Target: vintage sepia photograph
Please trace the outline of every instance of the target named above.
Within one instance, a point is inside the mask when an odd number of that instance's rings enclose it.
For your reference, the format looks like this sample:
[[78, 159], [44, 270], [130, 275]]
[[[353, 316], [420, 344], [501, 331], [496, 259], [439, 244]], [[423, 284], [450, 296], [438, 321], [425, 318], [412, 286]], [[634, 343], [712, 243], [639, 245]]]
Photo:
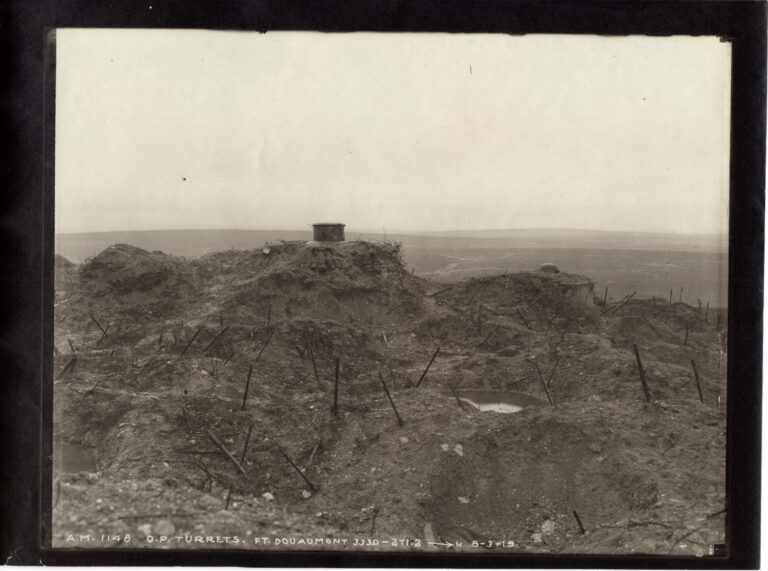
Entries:
[[234, 32], [202, 29], [55, 29], [55, 260], [53, 324], [53, 414], [50, 547], [57, 549], [133, 549], [590, 555], [721, 556], [728, 553], [726, 477], [731, 86], [732, 43], [716, 36], [396, 33]]

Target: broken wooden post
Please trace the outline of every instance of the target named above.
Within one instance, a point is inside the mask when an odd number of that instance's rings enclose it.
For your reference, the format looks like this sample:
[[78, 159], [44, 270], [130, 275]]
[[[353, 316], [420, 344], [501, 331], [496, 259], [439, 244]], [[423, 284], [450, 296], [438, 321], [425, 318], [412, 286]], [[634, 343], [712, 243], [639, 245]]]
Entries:
[[701, 312], [702, 306], [702, 302], [701, 300], [697, 298], [698, 308], [697, 313], [700, 314]]
[[657, 307], [655, 296], [656, 295], [652, 296], [653, 303], [654, 309]]
[[259, 352], [254, 362], [254, 363], [258, 363], [258, 362], [264, 351], [269, 344], [274, 333], [274, 329], [273, 331], [271, 331]]
[[328, 344], [328, 348], [327, 350], [328, 354], [333, 355], [337, 353], [336, 346], [336, 345], [333, 339], [326, 332], [325, 337]]
[[[149, 287], [149, 289], [154, 296], [159, 300], [162, 300], [162, 297], [155, 291], [154, 287]], [[142, 283], [145, 285], [148, 285], [143, 281], [142, 279]]]
[[449, 389], [450, 389], [456, 401], [461, 409], [466, 411], [466, 408], [461, 400], [453, 387], [454, 386], [449, 385]]
[[421, 376], [416, 385], [416, 387], [419, 387], [426, 375], [429, 369], [436, 357], [440, 350], [440, 347], [438, 346], [435, 352], [432, 356], [429, 362]]
[[467, 303], [472, 303], [472, 302], [478, 293], [484, 288], [485, 284], [486, 283], [481, 283], [480, 285], [474, 292], [470, 298]]
[[706, 516], [706, 519], [710, 519], [727, 512], [727, 507], [719, 510], [715, 512], [711, 513]]
[[104, 336], [108, 335], [107, 334], [106, 330], [102, 326], [96, 318], [90, 311], [89, 315], [94, 322], [102, 332]]
[[695, 360], [691, 360], [691, 362], [695, 377], [697, 389], [699, 397], [701, 403], [705, 403], [704, 402], [701, 386], [700, 378], [697, 369], [696, 365]]
[[229, 327], [228, 325], [227, 327], [220, 331], [208, 345], [203, 349], [203, 353], [207, 352], [221, 337], [225, 333], [228, 331]]
[[306, 467], [305, 470], [306, 471], [312, 466], [314, 458], [319, 447], [319, 443], [318, 445], [317, 443], [313, 449]]
[[708, 322], [708, 315], [710, 302], [708, 301], [707, 300], [705, 315], [705, 321]]
[[533, 362], [542, 385], [546, 393], [549, 404], [552, 405], [554, 404], [549, 389], [545, 380], [542, 374], [537, 362], [534, 360]]
[[500, 327], [501, 326], [497, 326], [476, 346], [479, 347], [481, 346], [492, 337]]
[[482, 335], [482, 307], [479, 303], [478, 306], [478, 335]]
[[373, 537], [375, 532], [375, 525], [377, 516], [379, 511], [379, 507], [374, 507], [372, 514], [371, 528], [370, 531], [369, 537]]
[[197, 337], [201, 330], [201, 328], [198, 328], [198, 329], [190, 340], [184, 348], [181, 354], [183, 356], [194, 341]]
[[73, 355], [74, 353], [75, 355], [76, 351], [75, 347], [71, 339], [67, 338], [67, 340], [71, 349]]
[[454, 286], [449, 286], [451, 287], [448, 287], [435, 293], [428, 295], [431, 297], [435, 297], [444, 293], [454, 288]]
[[604, 307], [601, 311], [601, 315], [606, 315], [610, 313], [617, 307], [625, 300], [626, 300], [627, 296], [626, 295], [622, 297], [620, 301], [616, 303], [609, 307]]
[[532, 328], [528, 321], [522, 313], [520, 309], [517, 309], [517, 313], [518, 315], [524, 323], [524, 324], [530, 331]]
[[310, 345], [308, 344], [307, 346], [313, 367], [316, 380], [317, 383], [320, 384], [319, 377], [313, 351], [312, 350]]
[[681, 286], [680, 290], [679, 299], [679, 303], [683, 302], [682, 301], [683, 287]]
[[206, 480], [203, 482], [202, 487], [203, 491], [211, 492], [214, 479], [208, 468], [202, 461], [200, 458], [196, 458], [195, 462], [197, 466], [203, 470], [206, 475]]
[[629, 303], [636, 294], [636, 291], [633, 291], [616, 309], [617, 313], [619, 309], [620, 309], [625, 305]]
[[670, 289], [669, 304], [670, 305], [672, 305], [672, 299], [673, 291], [674, 290]]
[[188, 433], [192, 432], [191, 424], [187, 410], [187, 405], [186, 400], [187, 390], [185, 389], [182, 394], [182, 411], [184, 418], [186, 422]]
[[267, 315], [266, 328], [269, 329], [271, 320], [271, 301], [268, 306], [268, 311]]
[[686, 347], [689, 334], [689, 328], [687, 320], [685, 322], [685, 337], [683, 345], [684, 347], [685, 345]]
[[107, 324], [106, 328], [103, 332], [101, 337], [99, 339], [96, 344], [98, 346], [101, 342], [106, 337], [108, 332], [111, 327], [111, 323], [110, 323], [108, 324]]
[[637, 291], [633, 291], [633, 293], [629, 295], [624, 297], [621, 302], [604, 311], [603, 310], [603, 315], [606, 315], [616, 311], [616, 312], [629, 302], [635, 295]]
[[281, 454], [289, 463], [297, 473], [307, 484], [312, 491], [316, 491], [316, 488], [305, 475], [291, 459], [287, 454], [282, 448], [283, 447], [278, 446], [278, 449]]
[[572, 512], [574, 516], [579, 527], [580, 532], [583, 536], [586, 532], [585, 529], [580, 518], [578, 514], [574, 509]]
[[241, 456], [241, 463], [244, 462], [252, 431], [253, 427], [253, 424], [250, 424], [246, 438], [244, 444], [243, 450]]
[[244, 393], [243, 400], [241, 405], [240, 410], [245, 410], [249, 389], [250, 382], [252, 374], [253, 366], [254, 365], [250, 365], [245, 388]]
[[237, 468], [237, 469], [247, 477], [247, 473], [241, 464], [224, 445], [220, 440], [209, 428], [205, 427], [204, 429], [206, 433], [209, 437], [220, 450], [225, 453], [228, 458]]
[[[253, 427], [253, 424], [250, 424], [244, 445], [240, 460], [241, 464], [244, 463], [245, 458], [247, 450]], [[225, 510], [228, 510], [229, 505], [232, 491], [232, 485], [230, 484], [227, 495], [225, 505]]]
[[56, 379], [60, 378], [68, 372], [71, 372], [74, 368], [76, 364], [77, 360], [77, 356], [73, 355], [71, 358], [62, 369], [58, 375]]
[[603, 300], [603, 306], [605, 306], [607, 302], [607, 300], [608, 286], [605, 287], [605, 288]]
[[547, 382], [547, 387], [551, 386], [553, 381], [555, 372], [559, 364], [560, 358], [558, 358], [552, 368], [549, 375]]
[[397, 418], [399, 425], [403, 426], [404, 422], [401, 418], [397, 410], [394, 402], [387, 387], [383, 378], [380, 372], [378, 372], [380, 380], [388, 398], [390, 403]]
[[393, 386], [393, 388], [397, 388], [396, 382], [393, 370], [390, 365], [389, 367], [388, 365], [389, 372], [390, 370], [390, 375]]
[[644, 395], [647, 402], [651, 402], [651, 397], [649, 389], [646, 381], [645, 372], [643, 367], [642, 362], [637, 345], [633, 344], [635, 354], [638, 368], [643, 390]]
[[338, 412], [338, 386], [339, 376], [340, 360], [338, 355], [335, 360], [335, 369], [334, 392], [333, 405], [331, 410], [334, 416], [337, 416]]
[[292, 388], [300, 383], [304, 382], [305, 381], [307, 377], [305, 376], [300, 378], [298, 379], [300, 380], [295, 381], [286, 387], [286, 389], [288, 389]]
[[652, 330], [656, 335], [657, 337], [661, 337], [661, 336], [657, 329], [645, 316], [641, 316], [641, 318]]

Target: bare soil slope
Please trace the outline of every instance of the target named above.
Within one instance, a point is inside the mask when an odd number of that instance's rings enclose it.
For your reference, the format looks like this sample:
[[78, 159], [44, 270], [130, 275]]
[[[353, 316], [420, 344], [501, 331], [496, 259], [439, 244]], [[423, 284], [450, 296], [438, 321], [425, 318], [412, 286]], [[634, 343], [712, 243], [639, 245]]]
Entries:
[[[724, 542], [725, 413], [725, 321], [716, 313], [682, 304], [632, 298], [608, 305], [592, 297], [590, 280], [580, 276], [531, 272], [442, 284], [417, 278], [403, 268], [398, 245], [363, 242], [331, 244], [280, 242], [250, 251], [226, 251], [191, 260], [115, 244], [78, 267], [57, 259], [55, 315], [55, 424], [54, 545], [67, 547], [144, 546], [267, 549], [367, 549], [502, 552], [705, 554], [711, 544]], [[480, 412], [453, 394], [467, 389], [518, 392], [529, 396], [518, 414]], [[643, 363], [650, 401], [645, 401], [634, 345]], [[700, 401], [692, 361], [701, 382]]]

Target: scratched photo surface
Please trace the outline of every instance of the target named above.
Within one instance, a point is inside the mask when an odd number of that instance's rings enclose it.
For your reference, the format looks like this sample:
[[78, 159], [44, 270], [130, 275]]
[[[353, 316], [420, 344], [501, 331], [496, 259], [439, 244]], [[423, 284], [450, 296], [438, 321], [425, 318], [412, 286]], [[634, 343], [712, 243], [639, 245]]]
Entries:
[[730, 44], [713, 37], [610, 37], [557, 35], [253, 33], [205, 31], [62, 29], [56, 31], [54, 401], [51, 546], [75, 549], [129, 548], [595, 554], [710, 555], [725, 542], [725, 510]]

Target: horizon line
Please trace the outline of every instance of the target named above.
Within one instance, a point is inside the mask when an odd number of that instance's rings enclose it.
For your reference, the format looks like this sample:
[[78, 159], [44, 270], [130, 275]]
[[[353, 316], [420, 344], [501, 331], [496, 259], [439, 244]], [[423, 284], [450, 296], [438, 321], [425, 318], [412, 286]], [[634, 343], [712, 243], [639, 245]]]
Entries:
[[[530, 230], [537, 231], [568, 231], [602, 233], [609, 233], [681, 236], [728, 236], [729, 232], [712, 231], [708, 232], [685, 232], [650, 230], [610, 230], [567, 227], [519, 227], [475, 229], [421, 230], [387, 230], [383, 228], [378, 230], [350, 228], [348, 225], [345, 232], [352, 233], [379, 234], [383, 235], [390, 234], [396, 235], [417, 236], [441, 234], [453, 234], [470, 233], [522, 231]], [[55, 231], [54, 235], [91, 234], [99, 234], [137, 232], [177, 232], [200, 231], [204, 232], [227, 231], [252, 232], [312, 232], [312, 224], [308, 224], [307, 230], [295, 227], [287, 228], [251, 228], [229, 227], [207, 228], [162, 228], [140, 229], [98, 230], [63, 231]]]

